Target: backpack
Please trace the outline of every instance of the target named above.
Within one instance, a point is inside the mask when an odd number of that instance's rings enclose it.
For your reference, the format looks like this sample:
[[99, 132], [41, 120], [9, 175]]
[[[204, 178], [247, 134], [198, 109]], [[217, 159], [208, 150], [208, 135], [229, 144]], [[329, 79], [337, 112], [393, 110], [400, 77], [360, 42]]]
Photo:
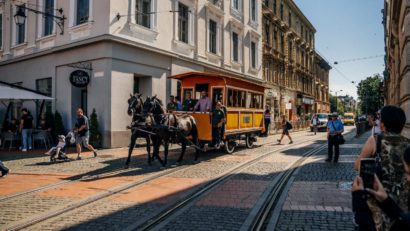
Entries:
[[292, 124], [288, 121], [286, 121], [286, 126], [287, 130], [289, 130], [293, 129], [293, 128]]

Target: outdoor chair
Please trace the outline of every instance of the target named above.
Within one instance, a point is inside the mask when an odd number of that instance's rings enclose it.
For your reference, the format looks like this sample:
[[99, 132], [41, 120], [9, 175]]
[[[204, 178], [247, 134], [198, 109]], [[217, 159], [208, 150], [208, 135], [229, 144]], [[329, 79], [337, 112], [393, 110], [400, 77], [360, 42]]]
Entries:
[[44, 145], [45, 149], [49, 149], [48, 148], [50, 145], [49, 136], [47, 131], [43, 130], [40, 130], [33, 133], [33, 148], [37, 140], [38, 142], [39, 140], [40, 146], [43, 145]]
[[[4, 150], [6, 142], [9, 142], [9, 152], [13, 146], [13, 142], [18, 144], [18, 143], [20, 140], [20, 136], [17, 135], [10, 132], [5, 132], [1, 134], [2, 140], [2, 147]], [[16, 147], [17, 149], [17, 146]]]

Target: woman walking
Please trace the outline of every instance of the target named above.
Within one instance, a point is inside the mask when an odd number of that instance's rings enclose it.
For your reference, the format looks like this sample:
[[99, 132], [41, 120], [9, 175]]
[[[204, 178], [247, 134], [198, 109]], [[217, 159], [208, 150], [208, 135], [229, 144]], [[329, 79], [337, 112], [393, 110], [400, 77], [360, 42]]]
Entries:
[[292, 129], [292, 126], [290, 122], [286, 120], [286, 119], [285, 115], [280, 116], [282, 117], [281, 125], [283, 130], [282, 133], [281, 138], [277, 140], [279, 145], [280, 143], [281, 145], [281, 142], [285, 135], [289, 138], [290, 142], [288, 143], [291, 144], [293, 143], [293, 141], [289, 133], [289, 130]]

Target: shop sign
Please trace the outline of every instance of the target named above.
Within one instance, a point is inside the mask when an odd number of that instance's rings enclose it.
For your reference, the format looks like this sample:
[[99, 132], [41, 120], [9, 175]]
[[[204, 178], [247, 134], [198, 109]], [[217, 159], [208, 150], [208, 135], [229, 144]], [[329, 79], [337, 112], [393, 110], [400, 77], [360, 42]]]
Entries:
[[290, 103], [286, 103], [285, 108], [285, 109], [289, 110], [292, 109], [292, 104]]
[[80, 70], [75, 70], [77, 71], [73, 71], [70, 75], [70, 82], [73, 86], [81, 88], [85, 87], [89, 84], [90, 80], [90, 77], [88, 73], [84, 71]]

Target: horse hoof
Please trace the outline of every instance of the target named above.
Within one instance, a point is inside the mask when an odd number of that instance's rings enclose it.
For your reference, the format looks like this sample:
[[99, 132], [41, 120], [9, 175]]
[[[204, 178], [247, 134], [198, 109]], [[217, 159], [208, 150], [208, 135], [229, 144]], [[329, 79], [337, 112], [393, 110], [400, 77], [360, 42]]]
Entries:
[[129, 165], [125, 165], [124, 168], [124, 169], [128, 169], [129, 167]]

